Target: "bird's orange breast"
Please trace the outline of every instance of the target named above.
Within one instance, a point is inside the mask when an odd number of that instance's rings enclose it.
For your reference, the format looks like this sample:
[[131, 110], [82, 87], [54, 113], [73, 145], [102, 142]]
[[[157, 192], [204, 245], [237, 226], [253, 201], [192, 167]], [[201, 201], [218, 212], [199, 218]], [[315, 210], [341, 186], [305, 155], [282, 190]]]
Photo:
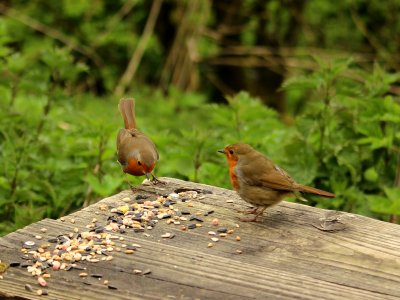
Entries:
[[145, 174], [145, 173], [142, 167], [138, 165], [138, 164], [137, 160], [133, 159], [129, 159], [128, 162], [128, 164], [124, 170], [124, 172], [135, 176], [140, 176]]
[[232, 159], [228, 159], [229, 168], [230, 178], [233, 188], [237, 191], [239, 188], [239, 184], [237, 175], [235, 171], [236, 165], [237, 165], [237, 161]]

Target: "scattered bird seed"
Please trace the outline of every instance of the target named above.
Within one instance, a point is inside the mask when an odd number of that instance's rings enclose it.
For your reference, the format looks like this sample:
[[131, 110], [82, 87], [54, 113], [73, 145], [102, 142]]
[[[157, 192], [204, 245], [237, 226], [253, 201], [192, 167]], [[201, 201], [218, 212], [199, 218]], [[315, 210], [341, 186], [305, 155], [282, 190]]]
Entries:
[[91, 277], [97, 278], [101, 278], [104, 276], [101, 274], [90, 274]]
[[143, 270], [135, 269], [133, 270], [134, 274], [140, 274], [143, 272], [141, 271]]
[[212, 225], [217, 226], [219, 225], [219, 219], [215, 218], [211, 221], [211, 223]]
[[218, 228], [217, 231], [219, 233], [225, 233], [229, 230], [225, 227], [220, 227], [222, 228]]
[[142, 273], [143, 275], [147, 275], [151, 273], [152, 271], [149, 269], [145, 269]]
[[241, 239], [241, 237], [240, 236], [236, 236], [235, 240], [236, 238], [236, 241], [240, 241]]
[[109, 290], [110, 289], [117, 290], [117, 287], [113, 285], [108, 285]]
[[35, 242], [33, 241], [25, 241], [24, 244], [26, 246], [31, 247], [35, 245]]
[[62, 216], [60, 219], [61, 222], [64, 222], [65, 220], [64, 216], [63, 218]]
[[192, 223], [188, 225], [187, 228], [190, 229], [195, 229], [197, 227], [196, 224]]
[[43, 295], [43, 290], [42, 289], [38, 289], [36, 292], [36, 294], [40, 296]]
[[31, 262], [23, 262], [19, 265], [23, 268], [26, 268], [33, 265], [33, 263]]
[[10, 262], [9, 266], [12, 267], [16, 267], [20, 266], [21, 263], [19, 262]]
[[210, 242], [211, 243], [208, 243], [207, 247], [210, 248], [214, 246], [214, 244]]
[[216, 232], [212, 231], [210, 231], [209, 230], [208, 235], [216, 235]]
[[38, 282], [40, 286], [44, 287], [47, 286], [47, 282], [46, 281], [43, 277], [39, 276], [38, 278]]
[[39, 230], [43, 233], [47, 232], [47, 229], [46, 228], [42, 228]]
[[32, 286], [29, 284], [25, 284], [24, 288], [25, 286], [25, 290], [29, 291], [30, 292], [34, 291], [33, 290]]
[[204, 222], [205, 221], [197, 216], [193, 215], [192, 215], [189, 220], [192, 221]]
[[236, 250], [236, 254], [242, 254], [242, 250]]
[[212, 237], [211, 239], [213, 242], [217, 242], [220, 240], [216, 237]]
[[69, 221], [73, 224], [75, 223], [75, 219], [73, 218]]
[[227, 233], [220, 233], [219, 236], [222, 237], [226, 237], [227, 235]]
[[127, 249], [129, 250], [125, 250], [125, 253], [128, 254], [133, 254], [134, 252], [134, 250], [133, 250]]
[[78, 276], [82, 277], [86, 277], [89, 275], [87, 273], [83, 272], [78, 274], [80, 275]]
[[228, 199], [227, 201], [226, 199], [226, 203], [233, 203], [233, 200], [232, 199]]

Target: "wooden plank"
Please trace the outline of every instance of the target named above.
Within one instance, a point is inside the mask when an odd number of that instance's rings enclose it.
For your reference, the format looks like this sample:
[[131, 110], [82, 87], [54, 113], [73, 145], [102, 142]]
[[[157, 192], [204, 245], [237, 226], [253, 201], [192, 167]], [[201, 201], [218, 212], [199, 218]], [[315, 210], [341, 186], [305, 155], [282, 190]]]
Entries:
[[[189, 210], [191, 214], [199, 213], [204, 220], [203, 227], [182, 231], [180, 225], [167, 224], [167, 220], [161, 220], [153, 229], [135, 233], [131, 230], [116, 236], [125, 238], [119, 244], [141, 244], [141, 248], [131, 255], [115, 251], [113, 261], [101, 261], [96, 263], [80, 262], [89, 274], [104, 274], [102, 279], [91, 278], [83, 279], [78, 276], [80, 270], [62, 271], [50, 271], [52, 277], [48, 279], [49, 299], [227, 299], [339, 299], [400, 299], [400, 226], [356, 215], [319, 209], [300, 204], [284, 202], [268, 210], [262, 223], [245, 223], [238, 220], [239, 214], [235, 209], [243, 209], [246, 205], [233, 191], [169, 178], [162, 178], [169, 183], [164, 186], [140, 186], [135, 194], [149, 196], [152, 201], [159, 195], [167, 195], [182, 188], [199, 190], [197, 197], [191, 201], [192, 207], [178, 199], [174, 207], [180, 210]], [[117, 195], [110, 197], [68, 216], [65, 221], [46, 219], [10, 234], [0, 239], [0, 260], [8, 263], [22, 260], [20, 249], [23, 241], [34, 240], [36, 235], [42, 235], [45, 239], [74, 231], [75, 226], [82, 232], [94, 217], [104, 225], [111, 212], [98, 210], [101, 203], [116, 207], [126, 204], [123, 198], [135, 196], [131, 191], [125, 191]], [[38, 288], [37, 279], [21, 267], [10, 267], [0, 281], [0, 296], [15, 299], [39, 299], [35, 292]], [[212, 248], [206, 247], [211, 240], [207, 232], [219, 228], [210, 224], [213, 217], [220, 220], [220, 226], [236, 230], [233, 234], [219, 238]], [[151, 273], [144, 275], [136, 275], [133, 269], [150, 269]], [[173, 239], [164, 239], [160, 236], [167, 232], [176, 234]], [[102, 283], [106, 279], [118, 289], [112, 290]], [[35, 291], [30, 293], [23, 288], [26, 283], [31, 284]], [[207, 217], [202, 215], [211, 210], [215, 211]], [[45, 234], [39, 230], [44, 227], [48, 229]], [[239, 242], [234, 238], [238, 235], [242, 238]], [[186, 224], [197, 222], [182, 221]], [[73, 217], [75, 224], [69, 222]]]

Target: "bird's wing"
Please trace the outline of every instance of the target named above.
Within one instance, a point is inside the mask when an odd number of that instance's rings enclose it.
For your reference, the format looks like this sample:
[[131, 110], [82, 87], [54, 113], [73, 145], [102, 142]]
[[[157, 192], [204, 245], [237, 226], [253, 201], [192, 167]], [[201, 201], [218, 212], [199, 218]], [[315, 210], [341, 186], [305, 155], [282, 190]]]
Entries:
[[293, 191], [296, 187], [297, 183], [283, 170], [279, 167], [274, 164], [274, 163], [264, 156], [259, 156], [258, 158], [250, 161], [242, 167], [242, 170], [244, 177], [249, 185], [260, 186], [273, 189]]

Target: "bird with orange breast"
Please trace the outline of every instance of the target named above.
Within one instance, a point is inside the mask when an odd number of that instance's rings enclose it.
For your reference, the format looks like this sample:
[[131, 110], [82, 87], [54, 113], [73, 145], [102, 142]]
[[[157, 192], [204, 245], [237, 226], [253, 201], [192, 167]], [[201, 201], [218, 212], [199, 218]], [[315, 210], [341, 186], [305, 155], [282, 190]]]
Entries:
[[254, 214], [253, 218], [240, 220], [250, 222], [257, 221], [258, 217], [262, 216], [265, 209], [282, 201], [284, 197], [293, 196], [298, 196], [299, 192], [317, 195], [324, 197], [331, 198], [336, 196], [329, 192], [296, 183], [287, 173], [277, 166], [269, 159], [261, 153], [257, 151], [247, 144], [238, 143], [226, 146], [224, 149], [217, 151], [225, 154], [228, 162], [230, 179], [233, 187], [242, 199], [254, 206], [254, 209], [244, 212], [247, 214]]
[[135, 176], [145, 176], [149, 180], [151, 174], [153, 183], [162, 183], [153, 175], [153, 170], [159, 158], [159, 155], [155, 145], [150, 138], [136, 128], [136, 122], [134, 110], [135, 103], [133, 99], [121, 99], [119, 103], [119, 109], [124, 121], [125, 128], [119, 130], [117, 138], [117, 149], [118, 161], [122, 168], [123, 172]]

